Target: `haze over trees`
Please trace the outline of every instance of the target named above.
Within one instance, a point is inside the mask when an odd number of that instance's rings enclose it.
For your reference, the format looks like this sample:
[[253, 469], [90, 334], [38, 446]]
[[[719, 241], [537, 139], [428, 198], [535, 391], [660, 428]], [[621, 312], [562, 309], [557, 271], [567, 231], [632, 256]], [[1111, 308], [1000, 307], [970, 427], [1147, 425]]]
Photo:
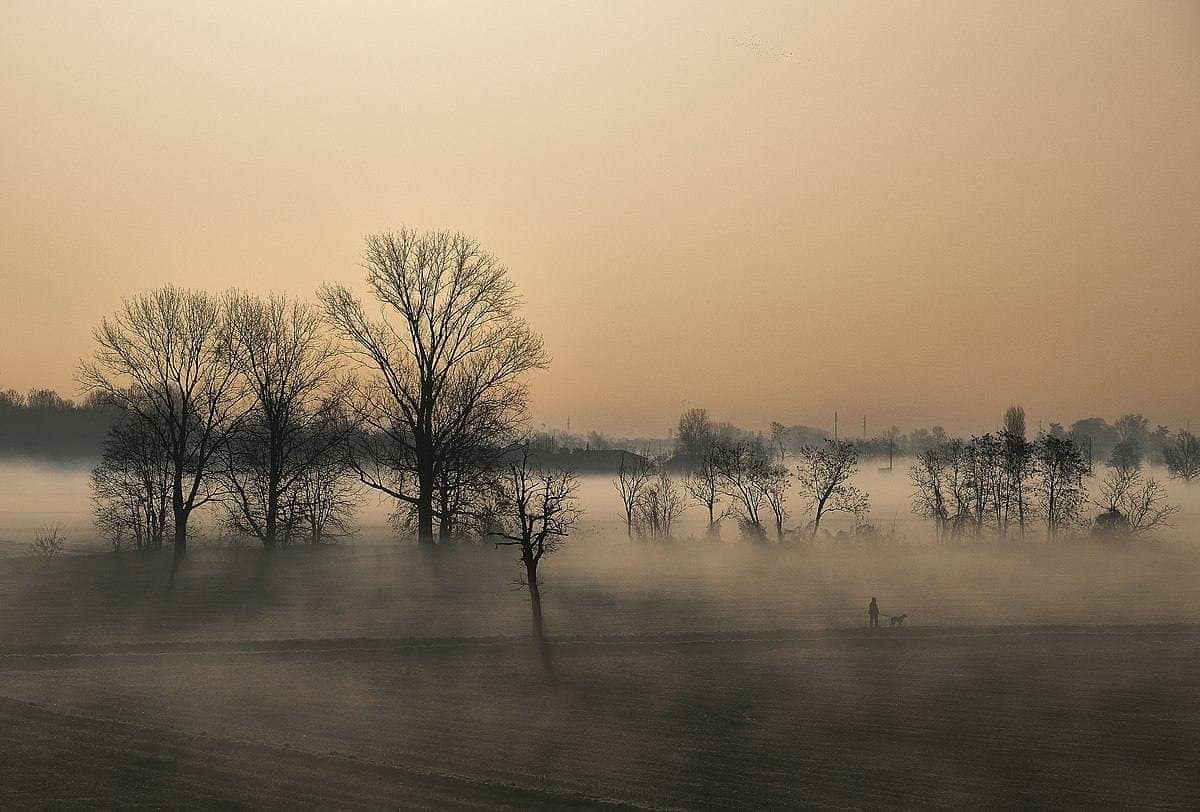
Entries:
[[529, 328], [519, 313], [521, 302], [504, 266], [470, 237], [452, 232], [421, 232], [407, 229], [368, 237], [364, 256], [368, 283], [379, 310], [377, 318], [369, 315], [362, 302], [343, 285], [327, 285], [320, 290], [323, 307], [363, 371], [349, 401], [361, 428], [351, 448], [350, 461], [363, 483], [411, 506], [416, 515], [417, 544], [424, 547], [434, 544], [435, 498], [440, 482], [445, 489], [458, 485], [462, 469], [477, 464], [478, 438], [486, 437], [497, 446], [507, 445], [524, 415], [527, 395], [521, 376], [548, 363], [541, 338]]

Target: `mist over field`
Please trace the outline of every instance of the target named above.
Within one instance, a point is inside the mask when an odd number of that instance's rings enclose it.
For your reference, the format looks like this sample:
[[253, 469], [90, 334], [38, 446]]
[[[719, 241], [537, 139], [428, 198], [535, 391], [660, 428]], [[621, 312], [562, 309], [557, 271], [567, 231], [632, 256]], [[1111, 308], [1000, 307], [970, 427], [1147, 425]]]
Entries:
[[940, 0], [906, 3], [339, 0], [335, 3], [58, 3], [0, 2], [0, 806], [0, 809], [1194, 809], [1200, 796], [1200, 331], [1200, 149], [1200, 2]]

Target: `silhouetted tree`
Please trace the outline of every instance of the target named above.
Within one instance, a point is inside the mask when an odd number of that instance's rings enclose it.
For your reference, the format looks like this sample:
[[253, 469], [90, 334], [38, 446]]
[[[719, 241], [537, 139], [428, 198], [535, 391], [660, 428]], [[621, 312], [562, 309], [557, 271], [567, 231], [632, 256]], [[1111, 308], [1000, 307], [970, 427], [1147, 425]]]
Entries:
[[918, 452], [915, 462], [909, 471], [910, 481], [914, 489], [912, 497], [912, 509], [916, 515], [933, 520], [938, 540], [944, 540], [950, 532], [952, 509], [949, 495], [950, 457], [942, 446]]
[[1179, 510], [1179, 506], [1168, 502], [1165, 488], [1153, 478], [1144, 477], [1139, 469], [1112, 469], [1100, 484], [1101, 499], [1096, 504], [1106, 511], [1096, 520], [1096, 528], [1102, 532], [1113, 534], [1127, 534], [1134, 537], [1145, 536], [1157, 529], [1171, 526], [1171, 519]]
[[612, 481], [621, 499], [626, 521], [628, 539], [632, 540], [639, 501], [654, 475], [654, 467], [648, 460], [622, 451], [616, 478]]
[[352, 459], [363, 483], [416, 507], [418, 545], [432, 545], [438, 477], [465, 432], [471, 432], [479, 413], [488, 412], [490, 421], [507, 426], [518, 424], [524, 417], [526, 390], [521, 376], [548, 363], [541, 340], [518, 314], [521, 302], [504, 266], [470, 237], [448, 232], [419, 233], [408, 230], [368, 237], [365, 256], [368, 283], [382, 310], [378, 321], [368, 317], [361, 302], [342, 285], [324, 286], [321, 295], [327, 314], [372, 375], [361, 384], [354, 403], [368, 442], [355, 444]]
[[539, 566], [543, 558], [557, 549], [574, 528], [581, 514], [577, 498], [578, 483], [573, 473], [562, 471], [534, 471], [526, 447], [517, 459], [510, 462], [501, 478], [501, 498], [493, 514], [496, 524], [486, 535], [495, 539], [498, 546], [514, 546], [518, 548], [523, 569], [522, 584], [530, 594], [532, 630], [536, 640], [544, 641], [544, 633]]
[[234, 529], [257, 538], [269, 550], [291, 539], [300, 518], [294, 501], [301, 479], [347, 437], [347, 422], [340, 413], [341, 394], [335, 380], [339, 360], [336, 349], [315, 309], [304, 303], [273, 295], [265, 300], [243, 292], [229, 296], [233, 367], [241, 377], [249, 396], [248, 412], [230, 434], [226, 447], [227, 506]]
[[1086, 473], [1086, 465], [1073, 440], [1045, 436], [1036, 444], [1034, 453], [1035, 469], [1035, 493], [1040, 512], [1046, 523], [1047, 533], [1051, 540], [1055, 539], [1062, 530], [1079, 524], [1087, 495], [1084, 480]]
[[1163, 447], [1164, 462], [1171, 477], [1182, 479], [1186, 482], [1190, 482], [1200, 476], [1200, 442], [1194, 434], [1185, 430], [1180, 430], [1169, 443]]
[[784, 524], [788, 515], [786, 505], [791, 476], [791, 472], [781, 464], [769, 466], [764, 472], [764, 496], [773, 516], [777, 542], [782, 542], [784, 535]]
[[169, 458], [175, 554], [186, 554], [188, 520], [194, 510], [216, 496], [211, 467], [241, 417], [243, 393], [233, 363], [233, 335], [226, 301], [208, 294], [169, 286], [125, 300], [113, 317], [105, 317], [93, 334], [98, 345], [92, 361], [81, 366], [79, 379], [88, 392], [101, 393], [111, 403], [142, 420]]
[[800, 452], [800, 463], [796, 469], [797, 483], [801, 497], [806, 501], [806, 511], [814, 514], [811, 524], [811, 537], [815, 539], [822, 519], [828, 513], [838, 511], [851, 513], [860, 519], [869, 509], [869, 495], [849, 482], [857, 471], [857, 457], [852, 442], [830, 440], [819, 446], [804, 446]]
[[761, 442], [741, 442], [733, 443], [717, 442], [712, 449], [712, 460], [718, 473], [718, 488], [721, 494], [730, 500], [732, 511], [737, 518], [743, 537], [753, 541], [765, 541], [766, 535], [761, 515], [766, 498], [766, 490], [770, 482], [771, 454]]
[[660, 468], [640, 491], [635, 505], [634, 518], [635, 524], [640, 534], [652, 540], [663, 541], [671, 538], [674, 525], [682, 514], [685, 506], [683, 495], [668, 471]]
[[161, 551], [165, 534], [170, 530], [171, 512], [171, 461], [158, 437], [137, 415], [125, 414], [111, 427], [103, 445], [101, 462], [91, 472], [92, 501], [96, 526], [110, 541], [115, 549], [130, 544], [136, 551]]
[[684, 489], [697, 504], [705, 508], [707, 512], [707, 522], [706, 535], [711, 538], [719, 538], [719, 523], [726, 513], [717, 511], [717, 507], [721, 502], [722, 493], [719, 487], [720, 474], [713, 458], [713, 450], [711, 449], [703, 455], [701, 465], [688, 474], [684, 481]]

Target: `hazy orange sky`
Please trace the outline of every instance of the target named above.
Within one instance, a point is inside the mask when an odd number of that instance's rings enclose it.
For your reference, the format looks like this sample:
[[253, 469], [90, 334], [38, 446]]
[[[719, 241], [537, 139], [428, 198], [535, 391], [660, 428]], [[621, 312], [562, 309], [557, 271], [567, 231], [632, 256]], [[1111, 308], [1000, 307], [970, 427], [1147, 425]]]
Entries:
[[827, 425], [834, 410], [869, 427], [939, 423], [958, 430], [994, 424], [1010, 401], [1024, 403], [1032, 422], [1141, 411], [1160, 423], [1200, 422], [1200, 3], [1021, 2], [722, 4], [612, 2], [587, 4], [209, 3], [0, 3], [0, 388], [48, 385], [74, 392], [73, 368], [90, 347], [90, 328], [125, 295], [167, 282], [218, 290], [232, 285], [311, 296], [322, 280], [359, 283], [362, 236], [403, 224], [471, 232], [509, 266], [555, 361], [532, 381], [535, 425], [664, 435], [685, 404], [757, 428], [772, 420]]

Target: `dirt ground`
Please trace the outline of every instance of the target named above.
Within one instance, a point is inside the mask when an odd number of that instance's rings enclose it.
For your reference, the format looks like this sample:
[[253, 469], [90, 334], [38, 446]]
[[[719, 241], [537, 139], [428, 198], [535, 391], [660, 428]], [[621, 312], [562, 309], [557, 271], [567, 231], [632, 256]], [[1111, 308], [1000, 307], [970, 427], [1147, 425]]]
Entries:
[[[659, 808], [829, 806], [1191, 806], [1200, 791], [1200, 628], [1186, 614], [1198, 563], [1181, 551], [894, 552], [788, 553], [767, 558], [729, 550], [675, 554], [616, 552], [567, 554], [547, 564], [547, 612], [553, 639], [544, 658], [524, 639], [528, 609], [503, 556], [480, 550], [428, 559], [410, 550], [365, 547], [264, 558], [256, 553], [198, 555], [170, 581], [169, 563], [105, 556], [17, 562], [0, 576], [0, 806], [540, 807], [641, 806]], [[914, 625], [872, 632], [864, 628], [865, 590], [877, 592], [884, 610], [904, 608]]]

